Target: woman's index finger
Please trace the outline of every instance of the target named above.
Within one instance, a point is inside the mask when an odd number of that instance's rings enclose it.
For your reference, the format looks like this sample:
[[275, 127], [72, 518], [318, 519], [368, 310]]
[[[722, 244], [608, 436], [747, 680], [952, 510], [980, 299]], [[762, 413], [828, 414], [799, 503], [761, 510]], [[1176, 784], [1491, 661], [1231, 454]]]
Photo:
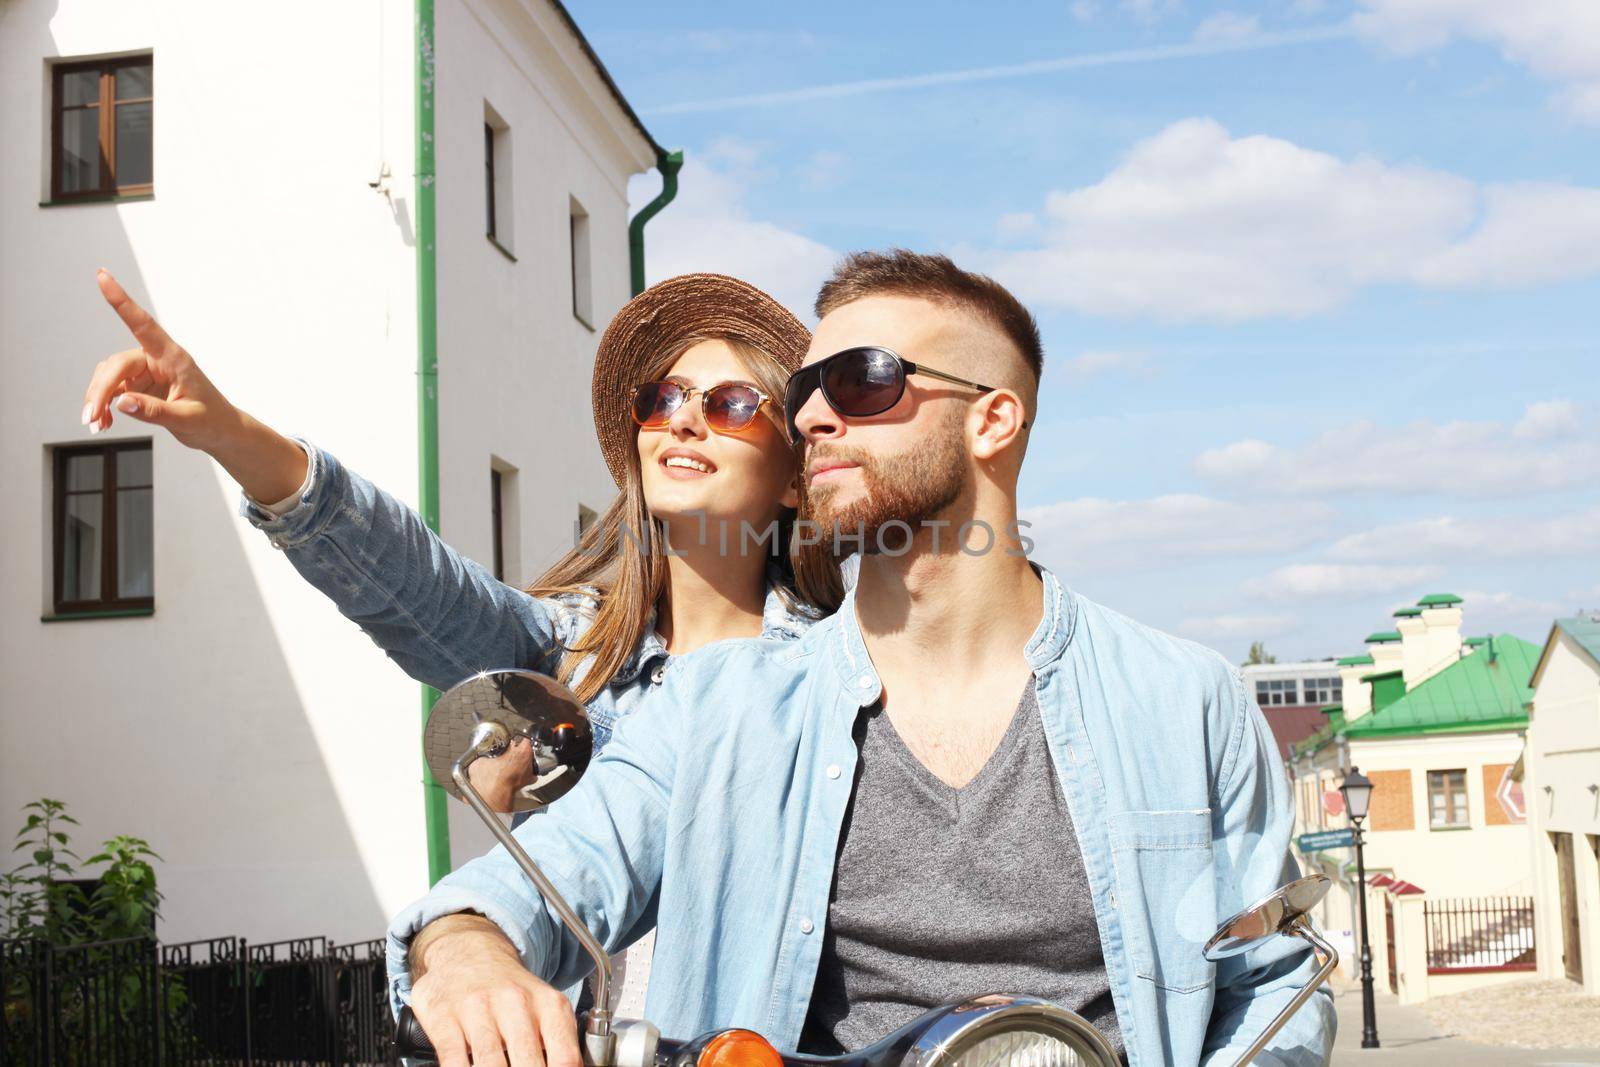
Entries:
[[159, 355], [174, 344], [171, 339], [147, 311], [132, 299], [112, 275], [102, 268], [97, 274], [97, 280], [102, 294], [143, 348], [153, 355]]

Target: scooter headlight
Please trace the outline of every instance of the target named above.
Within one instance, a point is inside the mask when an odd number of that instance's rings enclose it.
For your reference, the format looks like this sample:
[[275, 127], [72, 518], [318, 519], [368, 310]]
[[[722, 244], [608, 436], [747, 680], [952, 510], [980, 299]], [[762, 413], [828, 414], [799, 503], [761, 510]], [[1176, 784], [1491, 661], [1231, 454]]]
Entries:
[[1080, 1016], [1044, 1001], [1010, 996], [986, 996], [969, 1001], [940, 1016], [917, 1040], [902, 1061], [902, 1067], [1117, 1067], [1119, 1060], [1113, 1048], [1095, 1028]]

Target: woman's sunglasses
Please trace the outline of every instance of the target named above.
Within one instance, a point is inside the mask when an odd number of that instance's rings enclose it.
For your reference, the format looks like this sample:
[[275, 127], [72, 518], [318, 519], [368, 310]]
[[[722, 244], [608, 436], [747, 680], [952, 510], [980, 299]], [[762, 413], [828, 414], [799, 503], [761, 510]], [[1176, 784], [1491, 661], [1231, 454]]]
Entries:
[[989, 393], [995, 388], [916, 364], [883, 347], [865, 346], [847, 349], [800, 369], [790, 376], [786, 387], [784, 410], [786, 426], [792, 442], [799, 443], [801, 439], [796, 423], [797, 414], [812, 394], [820, 388], [825, 400], [838, 415], [849, 417], [867, 417], [883, 413], [898, 403], [904, 393], [908, 375], [920, 374]]
[[697, 394], [702, 395], [702, 411], [705, 422], [714, 431], [720, 433], [736, 433], [747, 428], [755, 418], [761, 406], [772, 399], [751, 385], [740, 383], [722, 383], [707, 389], [700, 389], [669, 380], [642, 383], [629, 391], [631, 415], [638, 426], [646, 428], [654, 428], [666, 425], [676, 411]]

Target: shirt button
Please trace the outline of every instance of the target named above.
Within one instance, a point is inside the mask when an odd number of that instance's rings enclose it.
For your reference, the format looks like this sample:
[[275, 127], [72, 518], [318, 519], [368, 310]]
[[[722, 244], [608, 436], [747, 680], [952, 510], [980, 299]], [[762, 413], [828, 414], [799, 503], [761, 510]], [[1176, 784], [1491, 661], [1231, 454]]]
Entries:
[[836, 779], [840, 777], [841, 771], [840, 767], [836, 764], [830, 764], [826, 769], [826, 774], [829, 779]]
[[651, 680], [653, 684], [660, 684], [663, 679], [666, 665], [663, 663], [654, 670], [651, 675]]
[[802, 919], [800, 926], [801, 933], [809, 935], [814, 931], [814, 923], [809, 919]]
[[858, 678], [858, 685], [864, 688], [869, 687], [872, 683], [872, 675], [864, 674]]

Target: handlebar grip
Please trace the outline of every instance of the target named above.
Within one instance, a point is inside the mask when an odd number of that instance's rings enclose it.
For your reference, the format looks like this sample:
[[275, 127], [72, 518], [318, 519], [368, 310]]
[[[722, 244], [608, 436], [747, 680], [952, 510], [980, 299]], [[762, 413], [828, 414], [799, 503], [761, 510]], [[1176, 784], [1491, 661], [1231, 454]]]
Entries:
[[437, 1064], [437, 1057], [434, 1047], [409, 1006], [403, 1006], [398, 1016], [391, 1050], [396, 1058], [404, 1058], [427, 1064]]

